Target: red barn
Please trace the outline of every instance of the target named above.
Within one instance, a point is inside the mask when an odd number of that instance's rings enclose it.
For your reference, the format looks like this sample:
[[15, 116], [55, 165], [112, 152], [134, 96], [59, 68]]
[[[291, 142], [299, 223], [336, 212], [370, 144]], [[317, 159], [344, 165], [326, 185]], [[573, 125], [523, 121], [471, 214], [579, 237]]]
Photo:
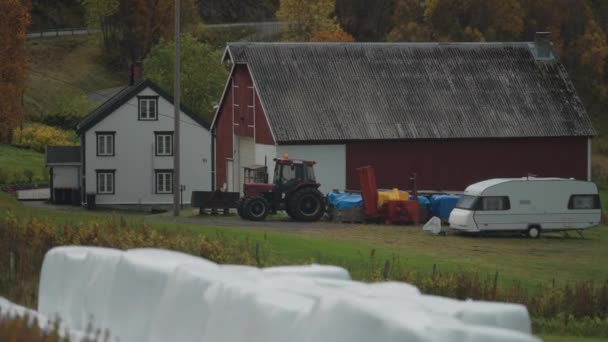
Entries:
[[524, 176], [530, 174], [546, 177], [572, 177], [583, 180], [590, 178], [590, 139], [595, 134], [590, 120], [563, 66], [554, 55], [546, 35], [538, 35], [535, 42], [511, 43], [239, 43], [227, 45], [223, 59], [232, 65], [232, 70], [213, 123], [216, 186], [240, 191], [243, 165], [268, 163], [272, 171], [272, 158], [288, 153], [290, 157], [317, 160], [317, 178], [326, 192], [332, 189], [355, 189], [359, 187], [355, 168], [372, 164], [376, 169], [378, 187], [409, 188], [409, 174], [418, 173], [418, 188], [432, 190], [462, 190], [471, 183], [490, 178]]

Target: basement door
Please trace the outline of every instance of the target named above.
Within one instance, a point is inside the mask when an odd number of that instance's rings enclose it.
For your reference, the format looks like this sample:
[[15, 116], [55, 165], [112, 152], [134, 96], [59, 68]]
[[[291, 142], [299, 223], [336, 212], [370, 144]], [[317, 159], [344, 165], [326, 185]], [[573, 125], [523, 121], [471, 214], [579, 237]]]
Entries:
[[236, 136], [238, 143], [238, 170], [236, 170], [235, 175], [238, 175], [238, 184], [235, 184], [234, 191], [242, 191], [242, 186], [244, 183], [244, 172], [243, 168], [249, 166], [253, 165], [255, 162], [255, 144], [253, 138], [251, 137]]

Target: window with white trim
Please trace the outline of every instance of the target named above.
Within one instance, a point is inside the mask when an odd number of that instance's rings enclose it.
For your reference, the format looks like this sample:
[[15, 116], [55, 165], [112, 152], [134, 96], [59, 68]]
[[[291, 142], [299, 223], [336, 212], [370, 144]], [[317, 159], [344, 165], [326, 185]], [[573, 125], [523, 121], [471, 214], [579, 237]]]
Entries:
[[173, 132], [155, 132], [155, 156], [169, 156], [173, 155]]
[[114, 156], [114, 148], [115, 144], [114, 140], [115, 134], [114, 132], [96, 132], [97, 138], [97, 156]]
[[158, 115], [157, 110], [158, 112], [158, 97], [139, 97], [139, 120], [157, 120]]
[[97, 194], [114, 194], [115, 184], [115, 170], [97, 170]]
[[173, 193], [172, 187], [173, 185], [173, 170], [155, 170], [156, 178], [156, 194], [168, 194]]

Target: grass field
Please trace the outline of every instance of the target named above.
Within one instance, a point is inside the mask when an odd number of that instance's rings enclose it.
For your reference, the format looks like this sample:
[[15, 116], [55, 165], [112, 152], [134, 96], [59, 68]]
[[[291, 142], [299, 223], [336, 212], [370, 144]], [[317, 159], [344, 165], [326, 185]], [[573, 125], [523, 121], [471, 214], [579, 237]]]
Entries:
[[54, 107], [56, 98], [68, 96], [87, 95], [99, 90], [125, 85], [128, 81], [128, 72], [112, 70], [103, 59], [99, 35], [85, 35], [32, 39], [27, 41], [27, 47], [30, 57], [28, 85], [24, 99], [26, 112], [31, 116], [45, 115], [49, 109]]
[[[263, 257], [269, 259], [268, 264], [288, 264], [314, 262], [342, 265], [348, 268], [355, 279], [367, 279], [371, 269], [381, 268], [385, 260], [399, 263], [399, 270], [430, 272], [436, 264], [439, 271], [456, 273], [468, 271], [492, 274], [498, 270], [500, 287], [506, 287], [513, 281], [520, 281], [533, 292], [535, 288], [554, 281], [562, 283], [593, 279], [599, 282], [608, 280], [608, 268], [598, 261], [608, 258], [608, 226], [597, 227], [585, 233], [585, 239], [548, 236], [539, 240], [531, 240], [520, 238], [479, 238], [460, 236], [437, 237], [425, 234], [417, 227], [401, 227], [368, 225], [343, 228], [332, 228], [324, 224], [311, 224], [309, 228], [291, 229], [288, 224], [281, 228], [222, 228], [207, 226], [205, 218], [197, 218], [194, 224], [180, 224], [164, 222], [168, 215], [151, 215], [106, 211], [86, 211], [78, 208], [58, 210], [25, 207], [6, 194], [0, 192], [0, 216], [11, 213], [19, 219], [27, 220], [33, 217], [51, 222], [77, 224], [121, 217], [133, 229], [143, 222], [159, 230], [186, 230], [203, 233], [209, 237], [247, 239], [261, 244]], [[595, 342], [602, 339], [592, 338], [553, 336], [543, 336], [544, 340], [550, 342], [572, 341]]]
[[47, 172], [44, 166], [44, 154], [31, 150], [18, 148], [0, 144], [0, 174], [4, 173], [7, 179], [3, 181], [1, 174], [0, 177], [0, 183], [6, 182], [10, 183], [15, 181], [15, 179], [24, 180], [26, 170], [30, 170], [34, 175], [34, 181], [45, 181], [47, 178]]
[[431, 272], [434, 267], [441, 272], [478, 272], [483, 276], [493, 277], [498, 271], [500, 287], [509, 287], [515, 280], [531, 291], [555, 281], [559, 285], [583, 280], [608, 281], [608, 267], [598, 260], [608, 260], [608, 226], [601, 226], [585, 232], [583, 239], [574, 234], [564, 238], [562, 234], [552, 234], [538, 240], [513, 237], [502, 237], [432, 236], [422, 232], [419, 227], [360, 225], [329, 229], [322, 225], [312, 224], [307, 229], [290, 229], [288, 225], [283, 229], [236, 228], [212, 227], [205, 223], [205, 218], [197, 219], [198, 224], [180, 224], [161, 221], [162, 216], [117, 212], [91, 212], [78, 209], [72, 210], [53, 210], [26, 208], [4, 195], [0, 194], [0, 214], [10, 209], [18, 217], [24, 218], [35, 216], [58, 222], [85, 222], [95, 220], [107, 220], [110, 215], [124, 216], [132, 221], [144, 220], [152, 226], [161, 230], [171, 229], [190, 230], [212, 236], [220, 235], [264, 242], [265, 253], [276, 263], [298, 263], [311, 261], [342, 265], [349, 268], [355, 278], [365, 278], [372, 266], [370, 256], [373, 250], [376, 263], [383, 263], [387, 260], [399, 264], [401, 270]]
[[564, 336], [542, 335], [538, 336], [545, 342], [604, 342], [608, 341], [608, 339], [604, 338], [594, 338], [586, 337]]

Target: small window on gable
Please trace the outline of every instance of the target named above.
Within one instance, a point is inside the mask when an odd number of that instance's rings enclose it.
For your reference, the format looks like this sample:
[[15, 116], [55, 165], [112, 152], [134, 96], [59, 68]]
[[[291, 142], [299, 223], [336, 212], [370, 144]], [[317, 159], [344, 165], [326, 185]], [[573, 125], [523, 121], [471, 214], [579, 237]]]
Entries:
[[152, 120], [158, 120], [158, 97], [154, 96], [143, 96], [138, 98], [139, 106], [138, 104], [139, 112], [139, 120], [143, 121]]
[[155, 156], [173, 156], [173, 132], [155, 132]]
[[589, 209], [599, 209], [601, 208], [599, 196], [597, 195], [572, 195], [569, 200], [568, 209], [580, 210]]

